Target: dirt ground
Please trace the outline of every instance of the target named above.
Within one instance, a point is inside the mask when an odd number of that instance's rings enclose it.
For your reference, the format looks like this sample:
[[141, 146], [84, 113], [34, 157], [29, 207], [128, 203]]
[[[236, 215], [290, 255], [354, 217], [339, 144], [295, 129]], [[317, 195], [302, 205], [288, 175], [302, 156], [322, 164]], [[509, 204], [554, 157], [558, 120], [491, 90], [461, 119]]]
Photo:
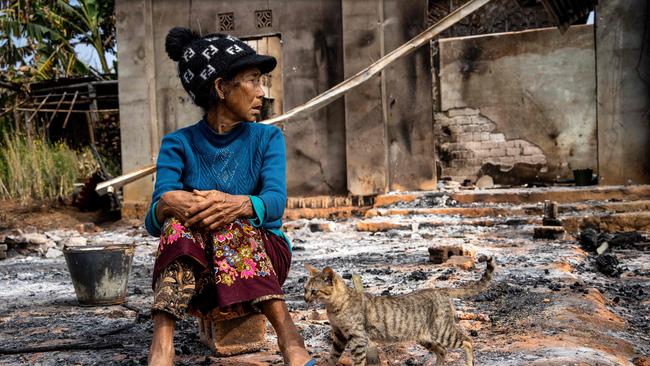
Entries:
[[5, 230], [13, 228], [18, 228], [33, 227], [41, 231], [45, 231], [59, 229], [74, 229], [77, 225], [90, 222], [102, 222], [104, 214], [100, 211], [86, 212], [81, 212], [76, 208], [64, 202], [36, 201], [0, 200], [0, 230]]
[[[491, 286], [486, 292], [474, 298], [453, 300], [460, 312], [487, 316], [482, 320], [461, 320], [460, 324], [475, 342], [475, 365], [595, 365], [648, 365], [650, 361], [650, 251], [617, 247], [611, 252], [619, 259], [620, 276], [608, 276], [597, 270], [596, 255], [580, 245], [575, 237], [568, 235], [552, 240], [533, 240], [533, 227], [537, 218], [523, 214], [520, 206], [500, 205], [520, 215], [493, 218], [489, 226], [455, 216], [417, 214], [336, 220], [298, 220], [285, 223], [294, 247], [292, 269], [284, 288], [289, 306], [311, 352], [318, 358], [325, 358], [330, 350], [329, 327], [321, 307], [307, 305], [302, 298], [302, 288], [307, 275], [303, 262], [318, 267], [330, 266], [348, 280], [354, 273], [361, 273], [365, 289], [374, 294], [394, 295], [429, 287], [459, 287], [480, 277], [485, 265], [469, 270], [428, 262], [428, 248], [433, 245], [459, 245], [480, 255], [491, 255], [497, 260], [497, 268]], [[85, 223], [97, 219], [96, 213], [80, 213], [73, 208], [43, 204], [27, 207], [5, 202], [0, 204], [0, 231], [23, 227], [65, 241], [65, 237], [81, 235], [91, 243], [132, 243], [137, 245], [129, 280], [127, 302], [122, 306], [79, 307], [63, 256], [48, 258], [8, 251], [8, 258], [0, 262], [0, 365], [145, 365], [152, 329], [149, 308], [152, 300], [151, 275], [157, 239], [147, 236], [139, 220], [126, 220], [97, 226], [80, 234], [75, 230]], [[227, 358], [217, 358], [199, 341], [196, 320], [189, 318], [177, 323], [175, 365], [255, 365], [282, 364], [271, 328], [267, 326], [267, 347], [258, 353]], [[436, 358], [415, 343], [379, 345], [379, 353], [383, 365], [433, 365]], [[358, 231], [359, 221], [407, 223], [395, 229], [374, 232]], [[448, 354], [447, 365], [464, 365], [464, 357], [458, 349]], [[424, 225], [435, 218], [441, 225]], [[38, 352], [34, 347], [49, 347], [47, 351]]]

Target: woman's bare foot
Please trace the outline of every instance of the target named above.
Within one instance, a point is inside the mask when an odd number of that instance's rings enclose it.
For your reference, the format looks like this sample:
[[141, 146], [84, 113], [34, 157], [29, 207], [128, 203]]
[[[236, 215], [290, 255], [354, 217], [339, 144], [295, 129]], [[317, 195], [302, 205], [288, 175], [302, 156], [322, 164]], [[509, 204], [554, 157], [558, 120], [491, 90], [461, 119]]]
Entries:
[[153, 317], [154, 323], [154, 329], [152, 342], [148, 359], [148, 366], [172, 366], [175, 353], [173, 342], [173, 334], [175, 326], [175, 319], [169, 314], [162, 312], [155, 312]]
[[268, 318], [276, 332], [278, 339], [278, 345], [283, 356], [284, 362], [290, 366], [302, 366], [309, 361], [311, 357], [306, 349], [303, 339], [295, 326], [284, 301], [277, 299], [273, 299], [260, 303], [263, 314]]
[[303, 343], [302, 345], [284, 346], [279, 346], [284, 359], [285, 363], [291, 366], [302, 366], [306, 364], [312, 358], [307, 351]]

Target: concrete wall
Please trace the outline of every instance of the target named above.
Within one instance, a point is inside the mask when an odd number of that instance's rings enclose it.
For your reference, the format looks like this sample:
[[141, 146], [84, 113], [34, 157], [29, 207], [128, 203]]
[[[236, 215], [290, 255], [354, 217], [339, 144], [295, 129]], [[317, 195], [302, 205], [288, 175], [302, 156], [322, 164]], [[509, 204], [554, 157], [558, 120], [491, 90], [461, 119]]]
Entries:
[[[164, 53], [164, 43], [160, 44], [160, 37], [153, 25], [153, 9], [152, 0], [140, 0], [138, 1], [117, 1], [115, 7], [118, 49], [121, 140], [122, 150], [122, 166], [124, 172], [132, 171], [155, 162], [165, 125], [159, 121], [159, 115], [164, 113], [157, 108], [160, 92], [158, 85], [165, 87], [171, 83], [177, 82], [177, 88], [183, 90], [179, 82], [173, 78], [160, 79], [162, 72], [156, 65], [156, 57], [161, 58], [161, 48]], [[153, 187], [153, 175], [130, 184], [123, 188], [125, 215], [142, 216], [150, 198]], [[175, 111], [174, 115], [183, 115], [188, 119], [196, 119], [200, 114], [181, 93], [179, 103], [174, 104]], [[175, 9], [173, 1], [161, 1], [160, 5], [170, 5]], [[188, 18], [186, 11], [185, 18], [186, 23]]]
[[590, 168], [597, 172], [597, 139], [594, 31], [592, 26], [573, 26], [563, 35], [556, 29], [549, 29], [440, 40], [440, 76], [441, 110], [435, 117], [438, 157], [442, 167], [441, 176], [450, 176], [456, 180], [474, 179], [483, 174], [498, 175], [502, 182], [509, 184], [528, 181], [553, 181], [557, 179], [572, 178], [572, 170]]
[[606, 184], [650, 183], [650, 38], [649, 5], [647, 0], [610, 0], [599, 2], [597, 9], [596, 31], [598, 90], [598, 152], [601, 183]]

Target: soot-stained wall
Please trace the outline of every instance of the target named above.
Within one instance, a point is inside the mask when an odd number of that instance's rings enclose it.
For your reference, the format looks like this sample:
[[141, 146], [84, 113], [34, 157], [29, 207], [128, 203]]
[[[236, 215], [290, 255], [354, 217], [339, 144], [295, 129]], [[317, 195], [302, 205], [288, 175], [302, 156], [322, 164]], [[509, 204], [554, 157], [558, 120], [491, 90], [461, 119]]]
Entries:
[[[396, 61], [356, 89], [345, 96], [346, 122], [348, 191], [354, 195], [369, 195], [391, 191], [434, 189], [436, 176], [434, 160], [432, 112], [433, 108], [429, 48], [423, 47], [409, 55]], [[342, 0], [345, 76], [350, 77], [419, 34], [426, 28], [426, 1], [418, 0], [405, 1], [391, 0]]]
[[438, 157], [442, 170], [441, 174], [462, 181], [466, 179], [474, 180], [482, 174], [497, 175], [507, 184], [536, 181], [552, 181], [571, 178], [573, 169], [598, 169], [597, 152], [596, 91], [594, 35], [593, 26], [573, 26], [563, 35], [556, 28], [440, 40], [440, 74], [441, 112], [435, 115]]

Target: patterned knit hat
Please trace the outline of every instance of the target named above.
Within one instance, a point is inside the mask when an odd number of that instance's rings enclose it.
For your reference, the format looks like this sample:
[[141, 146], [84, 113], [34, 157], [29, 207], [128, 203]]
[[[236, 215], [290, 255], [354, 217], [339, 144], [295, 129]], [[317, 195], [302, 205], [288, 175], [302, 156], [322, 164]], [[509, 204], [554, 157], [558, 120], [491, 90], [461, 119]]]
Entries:
[[234, 77], [236, 73], [250, 67], [258, 67], [262, 73], [268, 73], [276, 67], [276, 61], [274, 57], [257, 54], [251, 47], [237, 38], [229, 35], [215, 33], [202, 37], [190, 29], [179, 27], [175, 27], [168, 32], [165, 44], [166, 52], [171, 59], [178, 62], [178, 73], [184, 88], [198, 106], [208, 108], [208, 104], [210, 89], [218, 77]]

